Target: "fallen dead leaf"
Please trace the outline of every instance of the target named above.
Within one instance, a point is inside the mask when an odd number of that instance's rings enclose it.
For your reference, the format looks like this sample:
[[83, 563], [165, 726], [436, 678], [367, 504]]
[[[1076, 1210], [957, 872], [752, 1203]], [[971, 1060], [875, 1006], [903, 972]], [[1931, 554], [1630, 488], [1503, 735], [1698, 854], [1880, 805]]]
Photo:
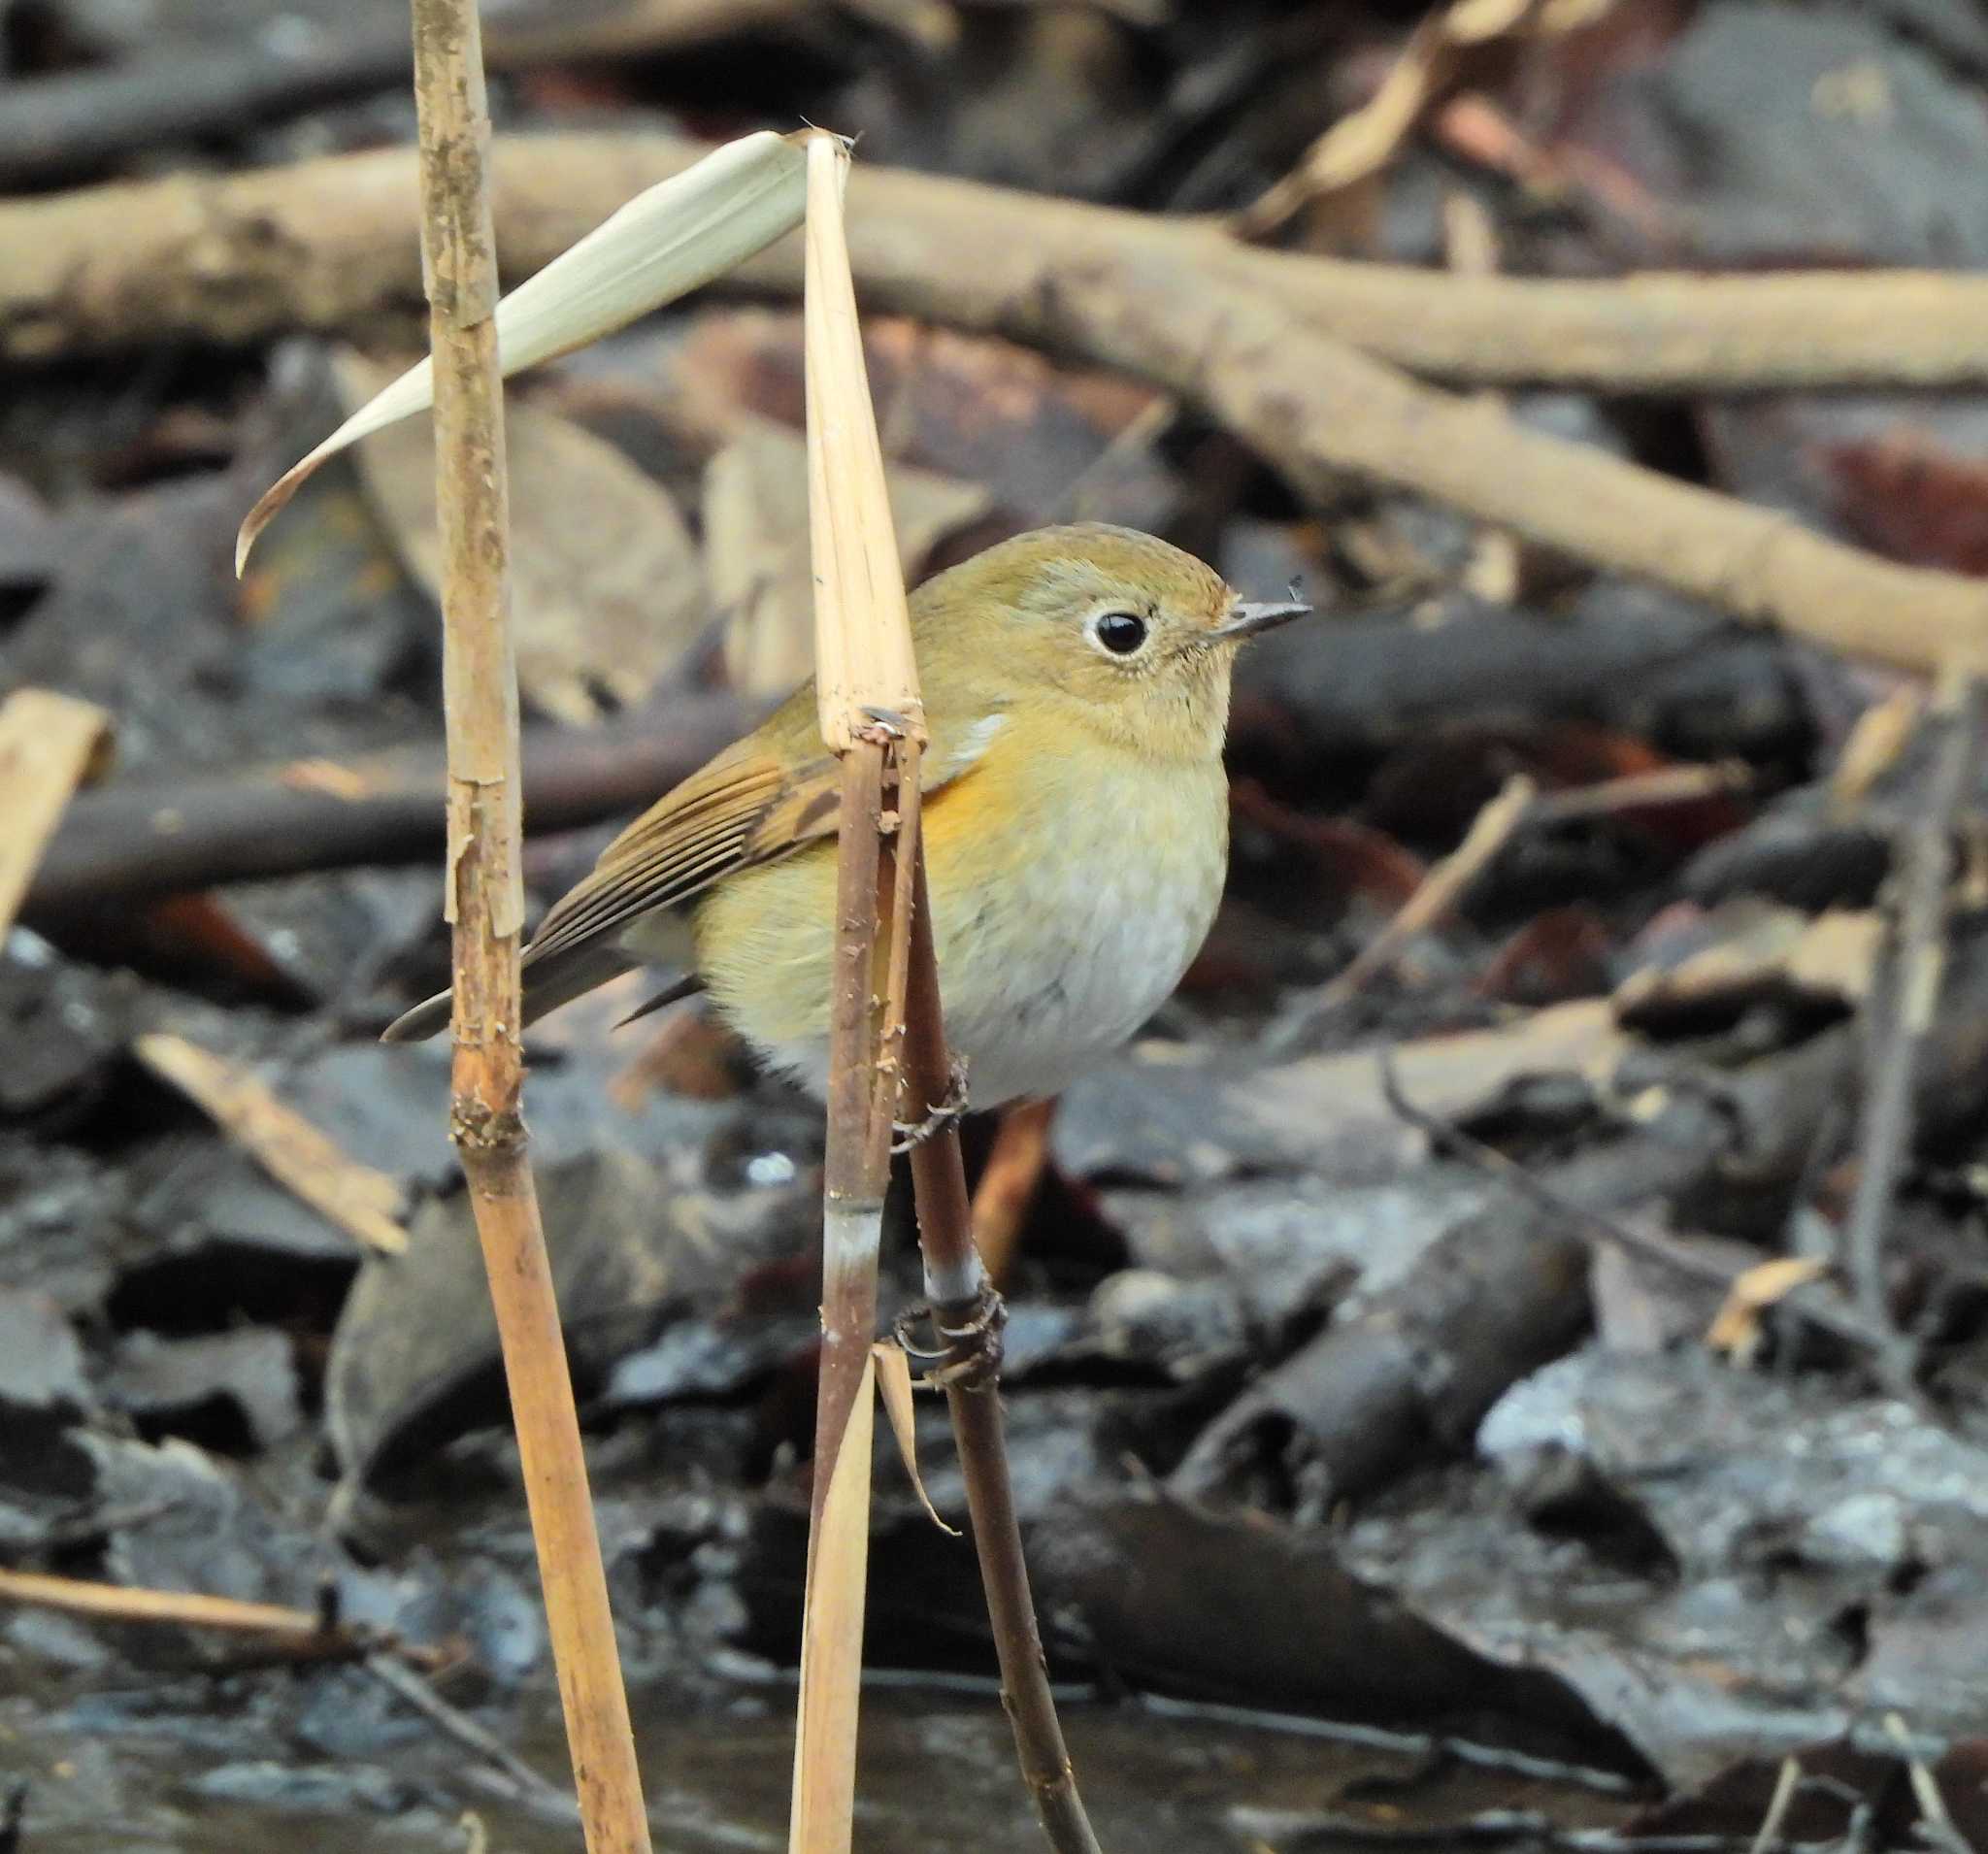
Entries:
[[[512, 540], [513, 608], [520, 691], [536, 708], [556, 718], [580, 725], [596, 721], [607, 703], [624, 707], [639, 703], [698, 639], [708, 612], [696, 546], [671, 495], [613, 446], [558, 415], [510, 398], [506, 410]], [[419, 418], [403, 421], [361, 442], [354, 454], [369, 500], [404, 567], [432, 596], [439, 596], [440, 566], [431, 428]], [[348, 409], [366, 402], [393, 374], [347, 351], [334, 364], [341, 396]]]
[[1640, 1022], [1674, 1013], [1738, 1009], [1776, 988], [1819, 1001], [1853, 1005], [1868, 993], [1883, 938], [1883, 919], [1873, 910], [1832, 910], [1812, 918], [1796, 909], [1743, 896], [1720, 905], [1706, 922], [1719, 935], [1715, 942], [1673, 963], [1649, 966], [1629, 975], [1615, 990], [1615, 1008], [1625, 1022]]
[[[746, 416], [707, 467], [702, 509], [712, 600], [725, 616], [725, 661], [733, 688], [750, 696], [783, 694], [804, 680], [813, 668], [813, 589], [809, 539], [806, 447], [801, 435], [770, 419]], [[942, 539], [985, 514], [991, 503], [983, 488], [899, 463], [886, 469], [900, 558], [908, 578], [916, 575]]]
[[1742, 1357], [1752, 1351], [1760, 1337], [1760, 1315], [1800, 1286], [1815, 1279], [1827, 1271], [1827, 1261], [1810, 1257], [1782, 1257], [1761, 1263], [1739, 1275], [1706, 1335], [1706, 1346], [1729, 1357]]
[[0, 710], [0, 942], [4, 939], [73, 791], [107, 765], [110, 740], [110, 715], [95, 705], [49, 690], [25, 688], [12, 694]]
[[[1450, 1122], [1468, 1117], [1522, 1077], [1574, 1073], [1605, 1090], [1631, 1043], [1606, 999], [1583, 999], [1535, 1011], [1496, 1028], [1432, 1037], [1395, 1045], [1392, 1055], [1401, 1090], [1428, 1113]], [[1315, 1147], [1333, 1130], [1376, 1149], [1425, 1140], [1423, 1135], [1404, 1126], [1387, 1100], [1379, 1051], [1369, 1046], [1338, 1054], [1307, 1057], [1267, 1071], [1226, 1091], [1261, 1129]]]
[[1850, 734], [1828, 782], [1831, 813], [1840, 819], [1850, 816], [1874, 784], [1893, 766], [1918, 725], [1927, 704], [1924, 692], [1913, 684], [1905, 684], [1861, 713]]

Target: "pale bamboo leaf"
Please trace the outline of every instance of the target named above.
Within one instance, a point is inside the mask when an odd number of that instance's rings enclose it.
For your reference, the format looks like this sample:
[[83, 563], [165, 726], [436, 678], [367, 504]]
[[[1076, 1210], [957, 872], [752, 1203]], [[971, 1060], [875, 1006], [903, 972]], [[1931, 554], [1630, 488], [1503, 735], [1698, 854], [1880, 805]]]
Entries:
[[[500, 362], [506, 377], [592, 341], [722, 275], [800, 223], [805, 213], [807, 157], [803, 141], [761, 131], [727, 144], [683, 172], [643, 192], [502, 300], [495, 311]], [[241, 573], [257, 535], [317, 465], [361, 438], [429, 407], [432, 401], [431, 364], [425, 359], [387, 386], [275, 483], [253, 507], [238, 533], [236, 567]]]

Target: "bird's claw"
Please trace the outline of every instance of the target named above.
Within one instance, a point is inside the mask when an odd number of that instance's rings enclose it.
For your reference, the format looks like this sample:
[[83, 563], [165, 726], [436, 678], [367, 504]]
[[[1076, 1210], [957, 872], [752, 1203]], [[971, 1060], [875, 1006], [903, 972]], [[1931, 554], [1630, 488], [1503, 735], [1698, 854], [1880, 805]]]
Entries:
[[893, 742], [905, 740], [911, 732], [911, 723], [905, 715], [896, 711], [877, 706], [865, 705], [860, 712], [880, 742]]
[[890, 1149], [893, 1154], [903, 1154], [958, 1126], [969, 1109], [966, 1066], [962, 1059], [954, 1057], [951, 1063], [948, 1093], [944, 1101], [932, 1108], [916, 1122], [893, 1122], [894, 1138]]
[[[997, 1377], [1004, 1352], [1003, 1331], [1008, 1317], [1005, 1301], [991, 1283], [984, 1283], [967, 1308], [939, 1309], [923, 1303], [909, 1308], [893, 1323], [893, 1336], [915, 1371], [917, 1381], [923, 1387], [944, 1390], [985, 1388]], [[914, 1341], [910, 1329], [920, 1320], [930, 1320], [941, 1343], [935, 1347]]]

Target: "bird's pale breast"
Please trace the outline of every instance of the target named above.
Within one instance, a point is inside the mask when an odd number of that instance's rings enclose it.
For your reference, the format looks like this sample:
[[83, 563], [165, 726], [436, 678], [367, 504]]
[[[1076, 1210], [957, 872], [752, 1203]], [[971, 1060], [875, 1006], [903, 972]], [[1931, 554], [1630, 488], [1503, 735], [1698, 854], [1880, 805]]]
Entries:
[[[1219, 761], [1160, 761], [1092, 741], [1074, 752], [1064, 741], [1031, 742], [1003, 733], [971, 773], [927, 800], [925, 839], [948, 1041], [966, 1059], [975, 1105], [1056, 1092], [1128, 1040], [1170, 994], [1204, 940], [1221, 894], [1227, 860], [1227, 788]], [[784, 861], [731, 876], [699, 904], [696, 925], [700, 967], [720, 1008], [774, 1065], [818, 1093], [824, 1084], [835, 851], [831, 841]]]

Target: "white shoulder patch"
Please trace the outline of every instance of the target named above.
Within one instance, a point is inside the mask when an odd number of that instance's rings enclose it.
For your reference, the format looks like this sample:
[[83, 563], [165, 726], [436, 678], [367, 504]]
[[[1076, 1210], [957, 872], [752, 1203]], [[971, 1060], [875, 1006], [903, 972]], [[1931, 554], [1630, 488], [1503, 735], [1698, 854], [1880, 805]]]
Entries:
[[955, 746], [948, 772], [955, 775], [973, 767], [983, 754], [991, 742], [1007, 724], [1009, 717], [1005, 712], [996, 712], [972, 724], [963, 731]]

